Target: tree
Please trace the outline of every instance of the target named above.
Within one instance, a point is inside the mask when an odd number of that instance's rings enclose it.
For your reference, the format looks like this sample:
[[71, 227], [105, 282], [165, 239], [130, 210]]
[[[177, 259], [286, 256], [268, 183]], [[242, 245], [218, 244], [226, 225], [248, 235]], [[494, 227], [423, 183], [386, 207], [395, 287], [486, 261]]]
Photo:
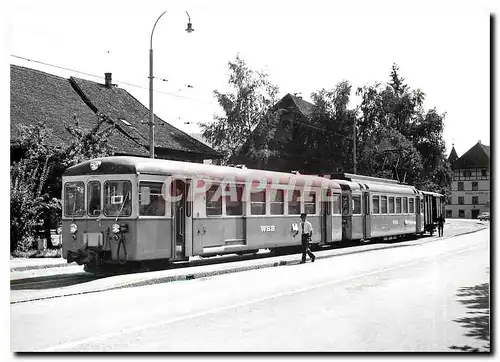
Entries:
[[446, 157], [443, 136], [444, 120], [445, 114], [440, 114], [435, 108], [425, 112], [423, 105], [426, 96], [420, 89], [412, 90], [400, 75], [398, 66], [393, 64], [390, 75], [390, 81], [386, 84], [377, 83], [371, 86], [366, 86], [358, 89], [357, 93], [362, 99], [360, 106], [361, 115], [358, 120], [358, 148], [359, 172], [375, 176], [387, 175], [391, 173], [386, 166], [394, 168], [397, 164], [398, 175], [406, 175], [406, 181], [424, 189], [446, 193], [451, 181], [451, 169]]
[[257, 148], [251, 135], [258, 124], [263, 122], [262, 132], [273, 127], [276, 121], [276, 114], [271, 112], [271, 108], [276, 102], [278, 88], [269, 81], [267, 74], [261, 71], [255, 71], [249, 68], [243, 59], [237, 55], [233, 62], [228, 62], [230, 73], [228, 82], [233, 92], [223, 93], [215, 90], [214, 95], [224, 112], [224, 116], [214, 116], [215, 122], [201, 124], [203, 137], [218, 151], [224, 155], [222, 161], [225, 165], [232, 155], [236, 153], [247, 140], [250, 142], [248, 153], [253, 157], [266, 159], [271, 152], [266, 143]]
[[17, 250], [26, 251], [33, 245], [37, 229], [44, 227], [46, 232], [45, 236], [50, 248], [50, 226], [59, 225], [61, 208], [60, 199], [61, 192], [62, 174], [66, 168], [86, 159], [110, 155], [112, 151], [108, 143], [108, 138], [115, 128], [106, 116], [100, 114], [95, 126], [89, 131], [84, 131], [76, 124], [67, 128], [70, 135], [67, 146], [61, 148], [51, 145], [50, 138], [50, 131], [43, 122], [30, 126], [22, 126], [19, 138], [13, 146], [24, 151], [22, 158], [12, 163], [10, 170], [11, 174], [11, 186], [10, 190], [11, 198], [11, 251]]

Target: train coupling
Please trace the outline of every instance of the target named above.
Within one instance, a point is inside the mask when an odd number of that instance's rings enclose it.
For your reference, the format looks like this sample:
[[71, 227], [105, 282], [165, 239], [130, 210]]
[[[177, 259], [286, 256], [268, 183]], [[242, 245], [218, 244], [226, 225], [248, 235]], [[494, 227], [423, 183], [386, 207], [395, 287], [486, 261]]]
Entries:
[[70, 263], [75, 262], [79, 265], [83, 265], [90, 264], [98, 265], [102, 263], [103, 257], [105, 257], [106, 252], [101, 249], [92, 249], [86, 248], [88, 249], [79, 249], [75, 251], [68, 250], [67, 255], [67, 262]]

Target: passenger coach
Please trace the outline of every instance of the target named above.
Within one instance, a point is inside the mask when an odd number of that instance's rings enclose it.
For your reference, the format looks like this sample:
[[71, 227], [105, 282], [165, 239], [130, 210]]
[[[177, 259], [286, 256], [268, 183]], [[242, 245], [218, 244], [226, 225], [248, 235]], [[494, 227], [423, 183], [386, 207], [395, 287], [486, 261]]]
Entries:
[[254, 252], [263, 248], [275, 249], [302, 244], [299, 236], [294, 236], [299, 224], [301, 212], [306, 212], [315, 231], [312, 242], [318, 244], [329, 244], [342, 240], [341, 187], [337, 182], [316, 176], [292, 174], [164, 160], [117, 156], [95, 159], [71, 167], [63, 174], [63, 256], [67, 261], [85, 265], [86, 270], [93, 270], [107, 264], [159, 261], [181, 261], [197, 255], [208, 256], [217, 254]]

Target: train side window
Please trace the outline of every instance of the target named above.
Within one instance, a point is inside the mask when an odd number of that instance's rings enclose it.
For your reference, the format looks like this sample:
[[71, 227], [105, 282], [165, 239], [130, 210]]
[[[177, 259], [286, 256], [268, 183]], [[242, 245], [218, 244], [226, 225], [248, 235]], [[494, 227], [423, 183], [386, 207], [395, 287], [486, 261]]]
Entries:
[[353, 213], [354, 214], [358, 215], [361, 214], [361, 196], [359, 195], [353, 195], [352, 197], [353, 211], [352, 209]]
[[288, 195], [288, 214], [291, 215], [296, 215], [300, 214], [300, 190], [289, 190]]
[[376, 195], [378, 196], [373, 195], [375, 196], [372, 196], [373, 212], [373, 214], [379, 214], [380, 212], [380, 196]]
[[342, 194], [342, 215], [346, 216], [350, 215], [351, 209], [350, 211], [349, 199], [349, 195], [345, 194]]
[[[425, 210], [424, 209], [424, 202], [422, 199], [420, 202], [420, 210]], [[423, 211], [419, 211], [421, 212]]]
[[316, 213], [316, 192], [314, 191], [304, 192], [304, 212], [309, 215], [317, 214]]
[[267, 191], [264, 190], [257, 192], [252, 192], [250, 196], [251, 205], [250, 206], [251, 210], [251, 215], [265, 215], [266, 213], [266, 192]]
[[413, 214], [414, 212], [415, 214], [414, 202], [414, 198], [409, 198], [409, 213]]
[[165, 216], [165, 200], [162, 191], [163, 183], [159, 182], [149, 182], [141, 181], [139, 184], [139, 215], [144, 216]]
[[273, 200], [270, 196], [270, 209], [271, 215], [283, 215], [284, 213], [284, 190], [273, 190], [275, 191], [274, 198]]
[[206, 216], [218, 216], [222, 215], [222, 199], [220, 187], [220, 184], [212, 184], [210, 188], [206, 193]]
[[402, 202], [402, 211], [404, 214], [408, 213], [408, 199], [407, 197], [403, 197]]
[[338, 215], [341, 214], [340, 199], [340, 195], [338, 194], [333, 194], [332, 199], [332, 214]]
[[388, 213], [393, 214], [395, 210], [394, 205], [394, 197], [389, 197], [389, 208]]
[[236, 215], [240, 216], [243, 215], [243, 205], [242, 200], [244, 185], [227, 184], [226, 187], [226, 215]]
[[381, 196], [380, 209], [380, 213], [383, 214], [387, 214], [387, 196]]
[[401, 197], [396, 197], [396, 213], [400, 214], [402, 211], [401, 201]]

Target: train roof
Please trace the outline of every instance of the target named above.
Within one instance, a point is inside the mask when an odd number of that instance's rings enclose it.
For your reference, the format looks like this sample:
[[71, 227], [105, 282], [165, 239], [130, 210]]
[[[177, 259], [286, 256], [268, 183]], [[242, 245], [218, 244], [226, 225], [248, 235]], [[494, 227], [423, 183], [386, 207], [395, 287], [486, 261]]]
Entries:
[[396, 185], [400, 185], [409, 186], [406, 184], [402, 183], [397, 180], [387, 179], [369, 176], [355, 174], [347, 173], [337, 173], [330, 175], [330, 179], [345, 180], [354, 182], [365, 183], [363, 182], [378, 183]]
[[440, 197], [443, 197], [443, 195], [439, 193], [427, 191], [421, 191], [424, 195], [428, 195]]
[[253, 169], [195, 163], [160, 159], [122, 156], [112, 156], [89, 160], [73, 166], [69, 168], [64, 172], [63, 176], [97, 175], [114, 174], [152, 174], [169, 176], [176, 175], [183, 177], [207, 178], [221, 180], [233, 180], [237, 182], [247, 182], [262, 181], [265, 179], [267, 183], [292, 184], [300, 186], [311, 186], [341, 190], [340, 186], [336, 181], [317, 176], [305, 175]]

